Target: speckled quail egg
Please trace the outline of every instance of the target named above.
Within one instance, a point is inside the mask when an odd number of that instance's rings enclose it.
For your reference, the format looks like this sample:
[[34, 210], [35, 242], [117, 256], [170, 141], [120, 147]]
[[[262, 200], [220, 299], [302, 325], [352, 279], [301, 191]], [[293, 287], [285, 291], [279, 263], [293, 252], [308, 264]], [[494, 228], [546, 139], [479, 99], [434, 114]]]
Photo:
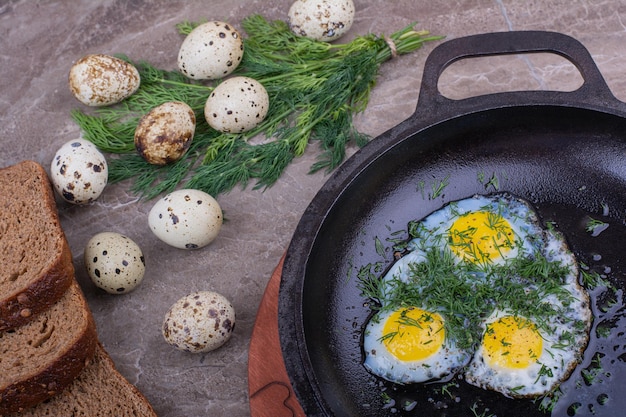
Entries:
[[111, 294], [122, 294], [130, 292], [140, 284], [145, 274], [145, 261], [143, 253], [139, 246], [132, 240], [126, 236], [115, 232], [103, 232], [95, 235], [88, 241], [84, 251], [84, 261], [89, 276], [96, 286]]
[[196, 118], [193, 110], [185, 102], [176, 101], [164, 103], [152, 109], [140, 119], [134, 135], [134, 143], [137, 151], [149, 164], [164, 165], [179, 159], [185, 154], [191, 144], [195, 132]]
[[351, 28], [355, 14], [355, 7], [352, 0], [296, 0], [289, 9], [288, 15], [290, 28], [296, 35], [310, 38], [316, 40], [329, 42], [337, 39], [344, 35]]
[[223, 222], [223, 214], [219, 203], [211, 196], [203, 191], [192, 189], [181, 189], [168, 194], [155, 203], [149, 213], [148, 220], [150, 228], [157, 237], [164, 242], [174, 247], [182, 249], [195, 249], [204, 247], [213, 241], [219, 233]]
[[204, 112], [208, 124], [216, 130], [226, 133], [242, 133], [255, 127], [264, 120], [269, 109], [269, 95], [261, 83], [249, 77], [238, 76], [227, 79], [216, 87], [210, 95], [206, 102]]
[[102, 54], [90, 54], [79, 59], [71, 68], [69, 74], [69, 86], [72, 93], [80, 102], [88, 106], [104, 106], [117, 103], [132, 95], [140, 86], [140, 75], [137, 69], [130, 63], [118, 58]]
[[244, 46], [243, 41], [238, 31], [230, 24], [218, 21], [211, 21], [199, 25], [189, 33], [181, 45], [178, 56], [178, 66], [181, 72], [189, 78], [200, 80], [207, 79], [211, 80], [225, 77], [236, 69], [243, 56]]
[[200, 291], [186, 295], [173, 304], [165, 316], [162, 327], [162, 333], [166, 341], [171, 345], [181, 350], [194, 353], [208, 352], [219, 348], [229, 340], [235, 327], [235, 311], [231, 303], [221, 294], [211, 291]]
[[57, 193], [67, 202], [78, 205], [91, 203], [101, 195], [108, 182], [108, 166], [104, 156], [95, 145], [85, 139], [74, 139], [62, 145], [56, 153], [51, 164], [51, 180]]

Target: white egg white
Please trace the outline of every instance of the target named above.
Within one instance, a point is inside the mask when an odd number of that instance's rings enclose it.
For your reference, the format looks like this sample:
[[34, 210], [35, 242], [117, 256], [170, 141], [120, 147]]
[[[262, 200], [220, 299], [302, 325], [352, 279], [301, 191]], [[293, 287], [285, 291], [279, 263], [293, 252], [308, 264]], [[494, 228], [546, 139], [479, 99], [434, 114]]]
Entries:
[[[588, 309], [582, 304], [574, 303], [569, 317], [554, 317], [537, 330], [543, 340], [543, 347], [537, 358], [526, 367], [519, 368], [503, 366], [490, 362], [485, 347], [481, 342], [478, 347], [471, 361], [464, 372], [465, 380], [471, 384], [486, 389], [494, 390], [510, 398], [536, 397], [548, 394], [569, 376], [581, 359], [582, 352], [587, 343], [588, 337], [588, 329], [583, 318], [588, 316]], [[486, 329], [489, 324], [510, 313], [502, 310], [496, 310], [484, 322], [482, 327]], [[548, 299], [547, 301], [557, 301]]]

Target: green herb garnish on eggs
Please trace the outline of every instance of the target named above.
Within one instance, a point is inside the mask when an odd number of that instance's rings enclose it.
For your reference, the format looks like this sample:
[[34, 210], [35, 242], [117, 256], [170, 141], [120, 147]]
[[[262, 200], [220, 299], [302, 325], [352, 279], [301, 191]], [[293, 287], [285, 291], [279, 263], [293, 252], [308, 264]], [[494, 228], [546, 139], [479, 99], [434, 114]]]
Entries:
[[[375, 375], [400, 384], [445, 380], [459, 372], [469, 384], [497, 391], [509, 397], [539, 397], [552, 393], [580, 361], [588, 340], [592, 317], [588, 293], [578, 284], [579, 266], [564, 239], [553, 227], [543, 227], [530, 204], [507, 193], [498, 193], [487, 196], [478, 196], [450, 203], [421, 220], [409, 223], [409, 239], [404, 255], [384, 274], [375, 274], [368, 265], [358, 274], [363, 295], [373, 300], [373, 315], [366, 325], [364, 336], [365, 367]], [[418, 315], [413, 322], [405, 318], [416, 311]], [[410, 356], [395, 352], [426, 352]], [[435, 317], [433, 326], [425, 317]]]

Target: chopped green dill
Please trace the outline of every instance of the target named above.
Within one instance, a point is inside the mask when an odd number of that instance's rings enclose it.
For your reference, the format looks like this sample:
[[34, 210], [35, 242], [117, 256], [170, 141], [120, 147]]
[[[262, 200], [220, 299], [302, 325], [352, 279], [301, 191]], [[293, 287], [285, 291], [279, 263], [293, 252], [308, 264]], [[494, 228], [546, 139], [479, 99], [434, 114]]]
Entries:
[[450, 175], [447, 175], [445, 178], [440, 181], [436, 182], [434, 182], [431, 186], [431, 191], [432, 191], [430, 199], [435, 199], [442, 195], [442, 194], [445, 189], [449, 184], [449, 179]]
[[386, 256], [386, 252], [385, 247], [381, 241], [378, 237], [375, 237], [375, 243], [376, 253], [383, 258], [387, 257]]
[[495, 172], [487, 179], [487, 177], [484, 171], [479, 171], [477, 174], [477, 181], [484, 186], [485, 190], [486, 190], [490, 187], [492, 187], [494, 191], [498, 191], [499, 189], [499, 180]]
[[536, 379], [534, 382], [537, 383], [540, 379], [543, 376], [553, 377], [553, 373], [552, 369], [546, 366], [542, 363]]
[[475, 403], [471, 406], [470, 410], [472, 411], [474, 417], [492, 417], [495, 415], [491, 414], [486, 414], [490, 411], [486, 408], [481, 412], [478, 407], [478, 405], [479, 404]]
[[612, 309], [615, 305], [617, 305], [618, 301], [615, 295], [616, 294], [611, 294], [611, 296], [605, 299], [599, 307], [599, 308], [601, 312], [606, 313]]
[[545, 412], [551, 413], [556, 405], [563, 394], [559, 387], [554, 390], [536, 399], [535, 398], [535, 402], [540, 402], [538, 407], [540, 411]]
[[602, 376], [607, 377], [610, 375], [603, 369], [601, 360], [604, 354], [596, 352], [591, 360], [590, 365], [586, 368], [581, 370], [581, 375], [586, 385], [591, 385], [598, 382], [600, 382], [603, 380]]
[[454, 382], [448, 382], [441, 387], [441, 394], [445, 395], [452, 399], [453, 399], [457, 396], [450, 391], [451, 386], [452, 387], [458, 388], [459, 387], [458, 383]]
[[385, 334], [380, 337], [380, 341], [390, 341], [394, 339], [399, 333], [398, 331], [394, 331]]
[[597, 398], [598, 404], [602, 405], [606, 405], [609, 400], [609, 398], [608, 394], [602, 393]]
[[[461, 348], [472, 348], [481, 338], [482, 330], [479, 324], [483, 318], [488, 316], [495, 305], [525, 317], [532, 317], [537, 327], [550, 332], [550, 318], [560, 315], [559, 303], [546, 302], [547, 295], [558, 298], [564, 306], [572, 301], [572, 294], [562, 286], [571, 269], [557, 261], [548, 260], [538, 249], [532, 257], [520, 256], [514, 257], [501, 264], [473, 264], [469, 262], [458, 262], [451, 249], [436, 247], [419, 247], [425, 258], [421, 261], [407, 263], [407, 278], [377, 276], [370, 265], [363, 269], [360, 278], [361, 293], [385, 305], [385, 309], [396, 309], [400, 306], [417, 306], [426, 310], [439, 312], [445, 316], [445, 332]], [[423, 228], [423, 223], [411, 223], [409, 234], [418, 236], [430, 232]], [[560, 341], [564, 345], [572, 341], [565, 339]]]
[[584, 406], [579, 402], [575, 402], [568, 407], [567, 411], [568, 415], [574, 416], [574, 415], [578, 414], [578, 411]]
[[499, 190], [499, 182], [498, 178], [495, 173], [494, 173], [487, 183], [485, 185], [486, 190], [489, 186], [493, 187], [494, 190], [497, 191]]
[[374, 271], [375, 273], [379, 273], [382, 272], [383, 268], [384, 268], [384, 264], [382, 262], [378, 262], [374, 264]]
[[423, 229], [423, 223], [418, 221], [410, 221], [408, 224], [408, 233], [410, 238], [413, 239], [419, 236], [420, 236], [420, 229]]
[[612, 328], [608, 323], [601, 323], [596, 326], [596, 337], [599, 338], [609, 338], [610, 334], [611, 334]]
[[399, 230], [391, 233], [390, 237], [386, 238], [386, 241], [392, 243], [392, 250], [395, 252], [403, 252], [407, 248], [408, 242], [406, 238], [406, 230]]
[[599, 235], [600, 233], [608, 228], [609, 224], [599, 220], [589, 217], [589, 218], [586, 224], [586, 231], [590, 233], [594, 237]]
[[[551, 345], [551, 348], [556, 349], [565, 349], [573, 345], [575, 341], [575, 336], [572, 332], [568, 331], [564, 331], [560, 336], [558, 342]], [[582, 321], [578, 321], [579, 325], [585, 326]]]
[[585, 266], [581, 264], [581, 270], [582, 282], [585, 287], [591, 289], [596, 288], [600, 286], [605, 286], [605, 281], [598, 272], [589, 269]]
[[357, 274], [358, 282], [358, 288], [361, 292], [361, 295], [366, 298], [374, 300], [378, 302], [383, 299], [383, 286], [381, 283], [382, 277], [375, 272], [380, 268], [376, 268], [376, 264], [367, 264], [359, 269]]
[[383, 391], [382, 393], [381, 391], [381, 397], [383, 401], [383, 402], [388, 403], [392, 401], [392, 400], [391, 396], [387, 393]]

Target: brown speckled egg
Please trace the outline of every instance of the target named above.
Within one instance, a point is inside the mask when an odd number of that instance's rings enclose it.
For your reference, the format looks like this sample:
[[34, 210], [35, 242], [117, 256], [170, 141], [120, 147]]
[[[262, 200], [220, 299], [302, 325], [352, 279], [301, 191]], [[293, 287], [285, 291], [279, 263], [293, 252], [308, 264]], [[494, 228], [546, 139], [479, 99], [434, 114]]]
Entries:
[[140, 75], [137, 69], [130, 63], [118, 58], [101, 54], [90, 54], [79, 59], [71, 68], [69, 74], [69, 87], [76, 99], [87, 106], [104, 106], [117, 103], [132, 95], [140, 86]]
[[229, 340], [235, 327], [235, 311], [231, 303], [221, 294], [211, 291], [200, 291], [186, 295], [173, 304], [166, 314], [162, 327], [162, 333], [166, 342], [180, 350], [195, 353], [208, 352], [219, 348]]
[[85, 139], [74, 139], [61, 146], [53, 158], [50, 171], [51, 175], [51, 181], [59, 195], [67, 202], [78, 205], [91, 203], [99, 197], [107, 185], [108, 179], [108, 166], [104, 156], [95, 145]]
[[189, 78], [198, 80], [223, 78], [234, 71], [240, 63], [243, 56], [244, 46], [243, 41], [238, 31], [230, 24], [218, 21], [210, 21], [196, 27], [186, 37], [180, 47], [178, 57], [178, 66], [181, 72]]
[[221, 132], [228, 133], [242, 133], [254, 128], [264, 120], [269, 109], [269, 95], [261, 83], [249, 77], [239, 76], [227, 79], [216, 87], [210, 95], [206, 102], [204, 112], [206, 120], [211, 127]]
[[289, 9], [288, 15], [290, 28], [296, 35], [310, 38], [316, 40], [329, 42], [337, 39], [344, 35], [351, 28], [355, 14], [355, 7], [352, 0], [296, 0]]
[[141, 118], [135, 131], [134, 138], [134, 143], [137, 151], [149, 164], [164, 165], [179, 159], [185, 154], [192, 142], [195, 130], [196, 120], [195, 115], [190, 106], [183, 102], [165, 102], [152, 109]]
[[133, 240], [121, 234], [113, 232], [104, 232], [94, 235], [87, 244], [84, 253], [84, 261], [89, 276], [96, 286], [111, 294], [125, 294], [136, 288], [143, 279], [145, 271], [145, 260], [141, 249]]

